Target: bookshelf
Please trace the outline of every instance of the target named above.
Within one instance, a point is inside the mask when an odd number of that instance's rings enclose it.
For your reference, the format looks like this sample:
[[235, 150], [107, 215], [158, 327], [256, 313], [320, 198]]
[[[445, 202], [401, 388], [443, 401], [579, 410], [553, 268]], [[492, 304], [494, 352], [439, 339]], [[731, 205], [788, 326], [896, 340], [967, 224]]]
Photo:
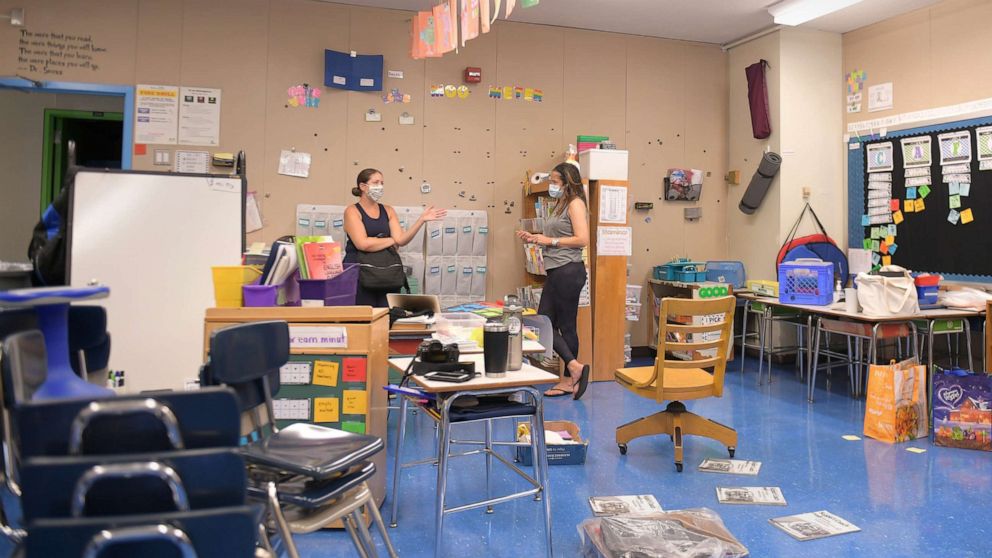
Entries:
[[[547, 179], [537, 184], [531, 184], [530, 173], [528, 173], [524, 182], [523, 195], [522, 219], [535, 219], [542, 216], [538, 215], [539, 208], [548, 207], [550, 197], [547, 193], [548, 185]], [[593, 363], [592, 306], [580, 306], [577, 315], [577, 328], [580, 348], [578, 359], [584, 363]], [[546, 274], [532, 266], [531, 253], [540, 252], [540, 247], [530, 247], [526, 244], [522, 251], [525, 259], [525, 268], [523, 280], [523, 285], [533, 287], [543, 287], [546, 280]], [[610, 378], [612, 381], [612, 371], [610, 371]]]

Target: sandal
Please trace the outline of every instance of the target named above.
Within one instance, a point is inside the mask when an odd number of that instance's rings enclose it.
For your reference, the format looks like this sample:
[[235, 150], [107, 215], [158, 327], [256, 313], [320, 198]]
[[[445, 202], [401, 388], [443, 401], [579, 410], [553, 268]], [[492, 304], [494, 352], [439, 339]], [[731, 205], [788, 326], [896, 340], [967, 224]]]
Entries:
[[557, 387], [553, 387], [543, 392], [544, 397], [560, 397], [572, 394], [575, 392], [571, 391], [567, 391], [561, 388]]
[[584, 365], [579, 379], [575, 386], [575, 390], [573, 393], [573, 400], [579, 400], [584, 394], [588, 386], [590, 371], [590, 365]]

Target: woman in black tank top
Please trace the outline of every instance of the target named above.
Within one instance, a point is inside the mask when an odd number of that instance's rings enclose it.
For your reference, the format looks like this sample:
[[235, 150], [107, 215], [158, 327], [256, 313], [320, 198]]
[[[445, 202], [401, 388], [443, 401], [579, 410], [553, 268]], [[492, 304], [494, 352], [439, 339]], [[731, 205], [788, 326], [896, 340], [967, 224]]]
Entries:
[[[358, 202], [346, 208], [344, 216], [344, 228], [347, 235], [344, 263], [358, 263], [358, 251], [373, 252], [406, 245], [411, 241], [425, 222], [444, 219], [446, 213], [446, 209], [436, 209], [432, 206], [427, 206], [418, 220], [406, 230], [401, 228], [393, 207], [378, 203], [384, 192], [384, 184], [382, 172], [369, 168], [360, 172], [356, 181], [356, 187], [352, 187], [352, 194], [359, 198]], [[366, 290], [359, 285], [356, 297], [356, 304], [377, 307], [387, 307], [386, 291]]]

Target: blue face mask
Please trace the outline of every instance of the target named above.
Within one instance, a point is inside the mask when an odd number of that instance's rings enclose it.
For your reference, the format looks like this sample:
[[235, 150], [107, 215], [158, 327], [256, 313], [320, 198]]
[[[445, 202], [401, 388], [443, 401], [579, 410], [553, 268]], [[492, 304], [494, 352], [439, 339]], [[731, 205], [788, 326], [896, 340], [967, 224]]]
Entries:
[[549, 183], [548, 194], [553, 198], [558, 198], [562, 197], [564, 190], [562, 186], [554, 183]]

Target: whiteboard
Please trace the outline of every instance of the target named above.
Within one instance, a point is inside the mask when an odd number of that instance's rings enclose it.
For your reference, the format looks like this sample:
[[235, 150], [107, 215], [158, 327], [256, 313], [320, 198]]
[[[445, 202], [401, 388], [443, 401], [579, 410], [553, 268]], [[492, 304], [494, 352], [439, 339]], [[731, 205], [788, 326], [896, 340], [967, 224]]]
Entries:
[[110, 288], [110, 297], [99, 302], [106, 308], [111, 339], [110, 370], [125, 370], [125, 389], [130, 393], [155, 389], [182, 389], [186, 380], [197, 378], [203, 359], [204, 310], [214, 305], [211, 265], [240, 265], [243, 248], [244, 183], [240, 177], [121, 171], [80, 170], [75, 178], [69, 210], [67, 277], [72, 286], [84, 286], [94, 280]]

